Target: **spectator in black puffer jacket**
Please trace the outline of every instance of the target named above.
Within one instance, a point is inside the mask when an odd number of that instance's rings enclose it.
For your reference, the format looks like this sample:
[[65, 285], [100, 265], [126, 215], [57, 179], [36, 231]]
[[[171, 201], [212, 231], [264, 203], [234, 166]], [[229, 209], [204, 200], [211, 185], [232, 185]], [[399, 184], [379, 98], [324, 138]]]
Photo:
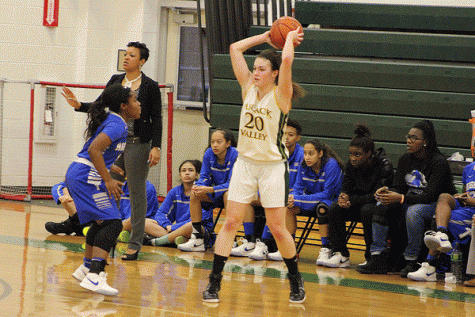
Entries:
[[328, 260], [323, 261], [322, 265], [329, 267], [349, 267], [349, 253], [346, 243], [346, 221], [361, 221], [363, 225], [364, 235], [366, 246], [365, 258], [369, 261], [370, 255], [369, 248], [372, 242], [372, 216], [375, 208], [382, 208], [377, 206], [377, 202], [374, 195], [375, 191], [381, 187], [390, 185], [393, 181], [394, 175], [392, 163], [389, 161], [383, 148], [376, 149], [369, 128], [365, 125], [356, 125], [355, 136], [350, 143], [349, 150], [349, 160], [346, 165], [342, 188], [337, 202], [333, 203], [330, 207], [328, 215], [329, 223], [329, 235], [332, 254]]

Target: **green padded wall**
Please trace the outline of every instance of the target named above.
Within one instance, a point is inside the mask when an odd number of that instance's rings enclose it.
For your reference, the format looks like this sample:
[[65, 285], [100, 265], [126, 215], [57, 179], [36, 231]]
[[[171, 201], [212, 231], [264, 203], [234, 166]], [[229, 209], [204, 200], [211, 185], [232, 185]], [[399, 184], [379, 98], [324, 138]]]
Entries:
[[451, 32], [475, 32], [475, 25], [473, 22], [475, 18], [475, 8], [471, 7], [416, 6], [408, 5], [371, 4], [341, 3], [306, 1], [295, 1], [295, 17], [303, 24], [318, 24], [324, 26], [334, 26], [358, 29], [363, 28], [395, 29], [444, 31]]
[[[475, 62], [475, 37], [470, 35], [433, 34], [419, 33], [372, 31], [349, 30], [333, 29], [305, 29], [305, 35], [304, 40], [301, 45], [296, 48], [296, 52], [302, 52], [335, 56], [364, 57], [389, 58], [395, 58], [421, 60], [450, 61], [461, 62]], [[253, 26], [250, 30], [250, 35], [260, 34], [270, 29], [270, 27], [263, 27]]]

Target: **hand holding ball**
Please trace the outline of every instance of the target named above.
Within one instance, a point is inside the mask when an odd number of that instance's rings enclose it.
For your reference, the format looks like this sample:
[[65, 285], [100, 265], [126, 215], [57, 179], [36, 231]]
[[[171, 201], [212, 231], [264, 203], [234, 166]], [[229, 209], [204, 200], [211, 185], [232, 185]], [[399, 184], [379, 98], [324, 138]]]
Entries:
[[[271, 27], [269, 35], [271, 41], [277, 48], [281, 49], [284, 47], [287, 36], [289, 32], [302, 28], [302, 26], [299, 21], [292, 17], [284, 16], [274, 21]], [[294, 43], [294, 47], [299, 45], [296, 43]]]

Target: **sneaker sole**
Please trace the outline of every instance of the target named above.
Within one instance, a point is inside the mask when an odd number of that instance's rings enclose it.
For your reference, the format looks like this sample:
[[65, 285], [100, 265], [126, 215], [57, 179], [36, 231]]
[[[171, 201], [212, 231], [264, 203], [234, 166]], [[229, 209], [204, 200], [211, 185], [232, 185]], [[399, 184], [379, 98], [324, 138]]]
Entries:
[[108, 291], [92, 288], [91, 287], [88, 283], [84, 283], [82, 282], [81, 281], [80, 286], [83, 287], [83, 288], [93, 292], [98, 293], [103, 295], [114, 296], [118, 294], [118, 290], [112, 291]]
[[188, 252], [204, 252], [207, 250], [204, 248], [194, 248], [192, 249], [180, 249], [181, 251]]
[[236, 252], [236, 253], [231, 252], [230, 256], [231, 254], [231, 256], [240, 257], [248, 257], [252, 251], [249, 252], [241, 253]]
[[262, 261], [266, 259], [266, 257], [260, 257], [249, 255], [248, 257], [253, 260], [260, 261]]
[[289, 301], [291, 303], [298, 303], [296, 304], [301, 303], [303, 303], [305, 301], [306, 297], [306, 294], [305, 296], [302, 300], [296, 301], [292, 301], [290, 298]]
[[331, 268], [349, 268], [350, 266], [350, 264], [348, 260], [347, 262], [334, 264], [332, 263], [324, 263], [324, 265], [323, 266]]
[[119, 293], [118, 291], [110, 292], [98, 290], [94, 292], [104, 295], [110, 296], [114, 296], [118, 294]]
[[182, 251], [189, 252], [203, 252], [207, 249], [203, 246], [205, 245], [198, 247], [193, 247], [191, 248], [183, 247], [183, 244], [179, 244], [177, 248]]
[[424, 241], [426, 245], [429, 249], [437, 250], [443, 253], [446, 253], [452, 250], [452, 246], [450, 245], [442, 246], [437, 239], [432, 239], [432, 236], [426, 236], [424, 239]]
[[412, 277], [409, 275], [410, 273], [408, 274], [407, 278], [415, 281], [428, 282], [436, 282], [436, 277], [429, 279], [422, 278], [420, 277]]

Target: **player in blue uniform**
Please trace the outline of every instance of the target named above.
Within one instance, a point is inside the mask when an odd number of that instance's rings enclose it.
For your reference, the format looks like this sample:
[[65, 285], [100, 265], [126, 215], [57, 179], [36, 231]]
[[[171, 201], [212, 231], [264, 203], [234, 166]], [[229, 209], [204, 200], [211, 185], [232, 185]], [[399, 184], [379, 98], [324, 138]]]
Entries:
[[[149, 234], [158, 238], [151, 240], [152, 244], [157, 246], [175, 242], [176, 245], [179, 245], [186, 241], [185, 238], [190, 238], [192, 233], [192, 226], [190, 214], [190, 197], [193, 185], [199, 176], [202, 163], [198, 160], [186, 160], [181, 164], [179, 168], [182, 184], [173, 188], [167, 195], [164, 201], [153, 219], [148, 219], [146, 225], [146, 230]], [[213, 223], [213, 212], [212, 208], [202, 209], [202, 225], [209, 236], [211, 234]]]
[[462, 176], [463, 188], [463, 194], [450, 195], [445, 193], [440, 195], [437, 204], [435, 212], [435, 216], [437, 228], [436, 231], [429, 231], [425, 233], [424, 241], [429, 249], [429, 253], [426, 260], [417, 271], [408, 273], [407, 278], [418, 281], [436, 281], [436, 268], [439, 261], [439, 253], [448, 253], [453, 249], [453, 245], [457, 242], [461, 244], [468, 244], [471, 239], [471, 234], [472, 218], [475, 213], [475, 163], [471, 163], [464, 168]]
[[122, 229], [121, 217], [115, 199], [119, 199], [122, 192], [122, 183], [112, 178], [109, 172], [111, 166], [119, 155], [124, 150], [127, 134], [127, 120], [139, 118], [141, 110], [136, 93], [117, 84], [108, 87], [103, 91], [101, 99], [90, 108], [88, 115], [86, 134], [86, 142], [82, 150], [78, 154], [76, 160], [70, 165], [66, 174], [66, 183], [77, 209], [79, 219], [82, 224], [93, 221], [86, 237], [86, 244], [84, 262], [73, 274], [76, 279], [81, 280], [81, 287], [106, 295], [115, 295], [119, 292], [107, 284], [105, 269], [106, 260], [110, 251]]
[[202, 208], [209, 209], [225, 207], [227, 203], [227, 193], [232, 172], [238, 153], [235, 147], [236, 143], [233, 135], [230, 131], [222, 129], [217, 129], [212, 133], [210, 141], [210, 147], [205, 151], [199, 179], [192, 188], [190, 199], [190, 212], [193, 232], [189, 241], [178, 246], [178, 249], [185, 251], [205, 251], [208, 238], [202, 224]]
[[313, 139], [306, 142], [304, 146], [304, 161], [300, 164], [296, 181], [292, 194], [289, 195], [289, 202], [286, 222], [289, 232], [295, 235], [296, 227], [296, 215], [301, 214], [316, 213], [318, 217], [319, 227], [322, 245], [317, 261], [319, 265], [318, 259], [328, 259], [328, 255], [325, 250], [330, 250], [330, 244], [328, 236], [328, 217], [327, 213], [330, 205], [338, 199], [343, 181], [342, 162], [335, 152], [323, 142], [317, 139]]

